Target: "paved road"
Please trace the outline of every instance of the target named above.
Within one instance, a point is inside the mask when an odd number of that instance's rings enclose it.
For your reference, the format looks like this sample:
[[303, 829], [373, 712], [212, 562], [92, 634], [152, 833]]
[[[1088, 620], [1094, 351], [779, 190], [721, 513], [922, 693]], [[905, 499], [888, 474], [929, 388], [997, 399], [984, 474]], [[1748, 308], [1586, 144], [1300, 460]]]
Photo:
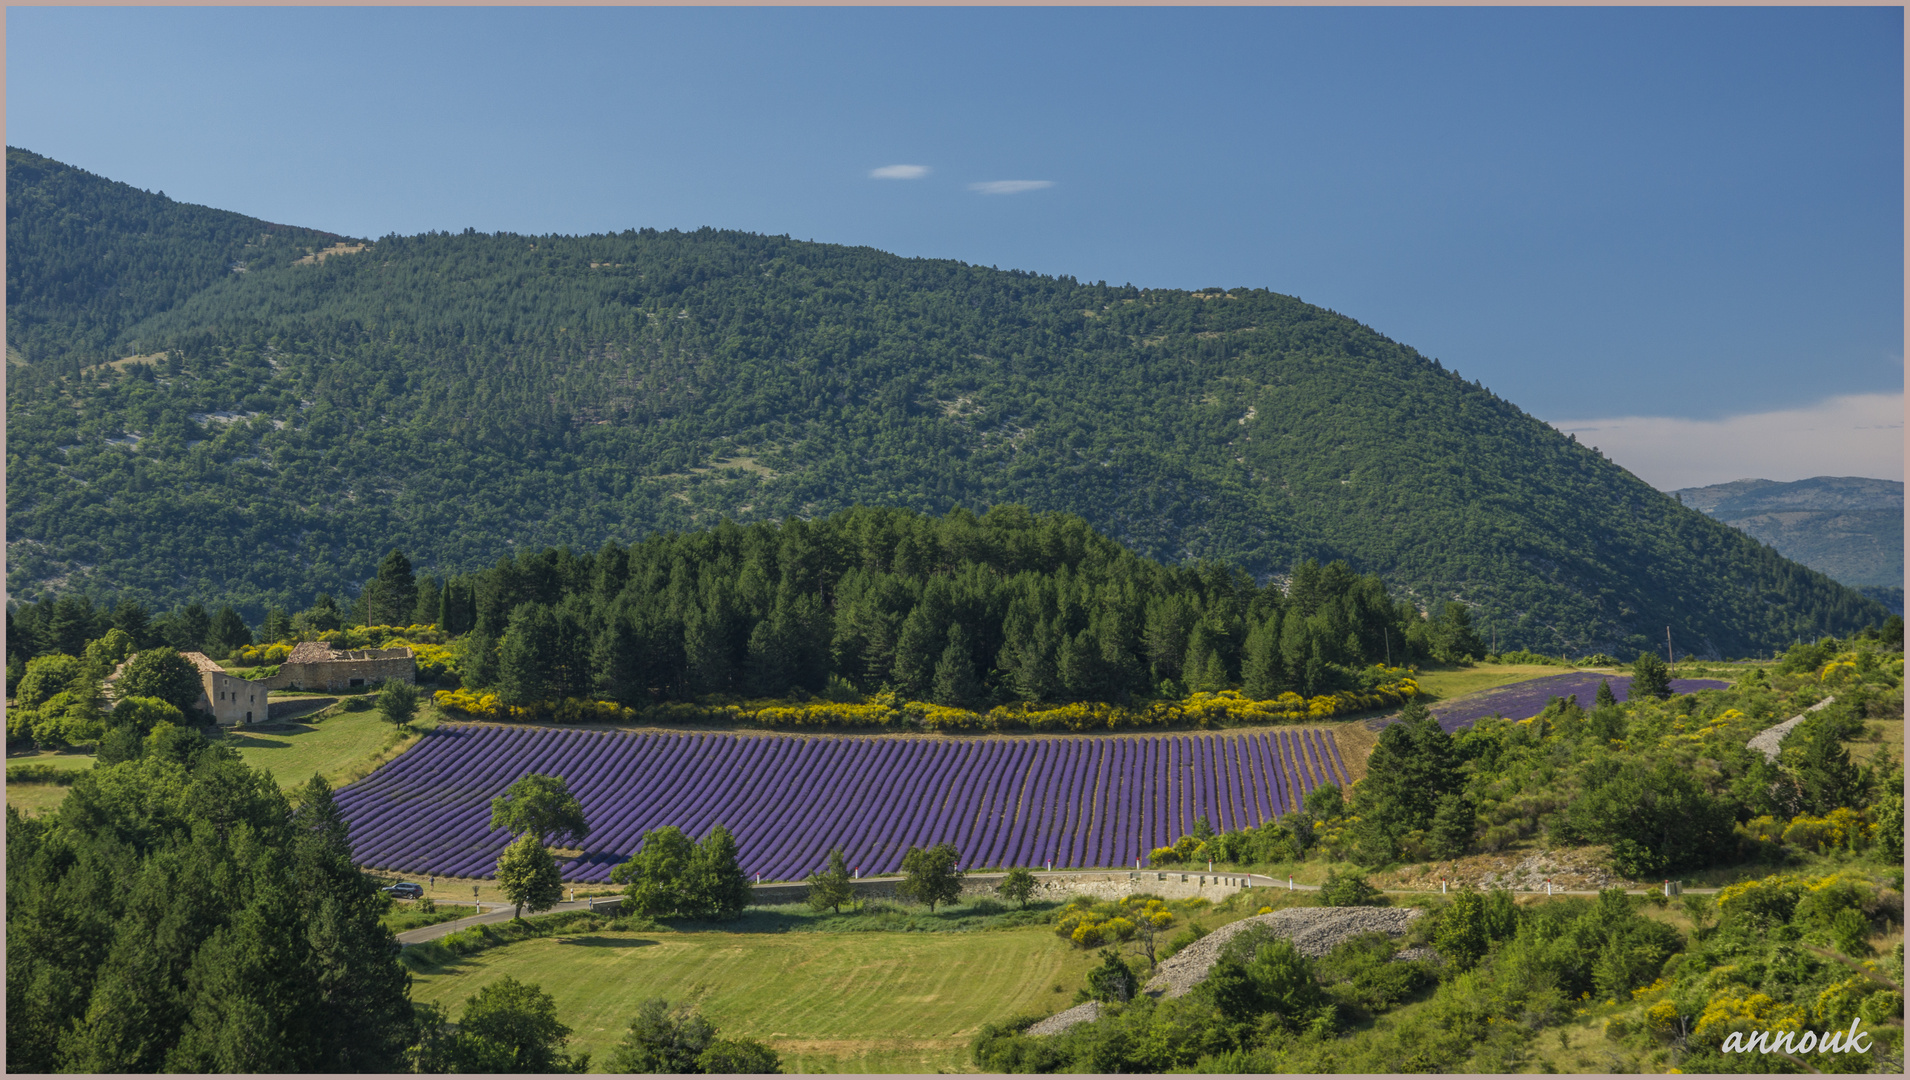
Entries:
[[[479, 914], [403, 932], [395, 936], [399, 943], [406, 945], [429, 941], [478, 924], [508, 922], [513, 916], [513, 904], [485, 902], [478, 906], [484, 910]], [[588, 900], [560, 902], [548, 911], [555, 912], [580, 910], [590, 907]]]

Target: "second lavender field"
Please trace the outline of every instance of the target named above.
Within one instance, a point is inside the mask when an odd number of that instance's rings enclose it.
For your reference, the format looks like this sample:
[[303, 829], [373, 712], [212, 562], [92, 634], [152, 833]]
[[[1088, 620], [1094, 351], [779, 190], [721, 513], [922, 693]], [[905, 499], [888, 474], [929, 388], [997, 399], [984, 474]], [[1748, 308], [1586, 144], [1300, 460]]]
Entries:
[[[1488, 716], [1498, 715], [1513, 719], [1524, 719], [1539, 714], [1554, 697], [1574, 697], [1581, 708], [1591, 710], [1600, 682], [1609, 682], [1618, 701], [1627, 701], [1631, 678], [1627, 675], [1609, 676], [1591, 672], [1572, 672], [1510, 684], [1432, 705], [1431, 711], [1443, 729], [1449, 732]], [[1675, 679], [1670, 683], [1673, 691], [1680, 694], [1728, 687], [1728, 682], [1711, 679]], [[1375, 731], [1397, 721], [1395, 716], [1368, 723]]]

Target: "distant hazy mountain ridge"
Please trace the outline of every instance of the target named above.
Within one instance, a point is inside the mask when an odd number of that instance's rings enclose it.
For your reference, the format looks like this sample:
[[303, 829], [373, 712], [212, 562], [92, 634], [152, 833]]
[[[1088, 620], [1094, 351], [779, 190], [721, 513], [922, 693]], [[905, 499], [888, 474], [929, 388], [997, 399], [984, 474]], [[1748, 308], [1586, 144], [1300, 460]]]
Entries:
[[1882, 620], [1882, 607], [1678, 502], [1457, 372], [1346, 317], [1264, 289], [1146, 290], [737, 232], [637, 230], [585, 237], [432, 233], [381, 238], [364, 250], [314, 259], [341, 238], [182, 204], [13, 148], [8, 151], [9, 592], [24, 599], [57, 589], [142, 595], [152, 604], [232, 602], [255, 620], [269, 603], [300, 609], [319, 591], [352, 593], [393, 546], [437, 572], [475, 570], [524, 547], [631, 542], [658, 530], [820, 515], [857, 503], [938, 512], [1008, 503], [1075, 513], [1140, 555], [1178, 562], [1226, 560], [1265, 580], [1308, 558], [1346, 560], [1428, 611], [1462, 599], [1488, 641], [1574, 655], [1661, 647], [1667, 624], [1680, 651], [1741, 656]]
[[1904, 484], [1898, 481], [1853, 477], [1817, 477], [1790, 483], [1753, 479], [1672, 492], [1679, 500], [1772, 546], [1780, 553], [1851, 586], [1903, 587], [1904, 580]]

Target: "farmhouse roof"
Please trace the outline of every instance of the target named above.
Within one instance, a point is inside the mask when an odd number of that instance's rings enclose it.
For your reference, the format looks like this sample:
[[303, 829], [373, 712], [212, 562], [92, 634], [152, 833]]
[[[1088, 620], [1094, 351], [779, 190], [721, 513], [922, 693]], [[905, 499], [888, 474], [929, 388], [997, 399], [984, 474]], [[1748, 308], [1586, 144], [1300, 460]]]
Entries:
[[300, 642], [286, 658], [284, 663], [293, 664], [332, 662], [355, 660], [401, 659], [412, 655], [411, 650], [403, 647], [384, 649], [356, 649], [334, 650], [326, 642]]
[[193, 664], [201, 674], [211, 673], [225, 674], [225, 670], [217, 663], [204, 654], [196, 651], [181, 652], [183, 657]]

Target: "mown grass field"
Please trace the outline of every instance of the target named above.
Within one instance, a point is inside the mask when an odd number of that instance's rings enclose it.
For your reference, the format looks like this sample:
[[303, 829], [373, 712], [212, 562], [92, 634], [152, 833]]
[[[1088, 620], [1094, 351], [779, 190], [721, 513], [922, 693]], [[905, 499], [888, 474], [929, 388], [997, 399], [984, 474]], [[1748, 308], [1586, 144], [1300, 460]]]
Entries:
[[782, 1054], [786, 1072], [900, 1072], [971, 1071], [966, 1044], [982, 1024], [1024, 1014], [1049, 1014], [1069, 1005], [1097, 956], [1064, 942], [1046, 928], [969, 933], [858, 933], [590, 932], [521, 942], [479, 954], [438, 973], [414, 975], [413, 999], [441, 1003], [456, 1019], [467, 996], [504, 975], [540, 985], [555, 998], [560, 1020], [573, 1029], [571, 1048], [589, 1050], [600, 1069], [641, 1001], [655, 996], [694, 1005], [726, 1035], [761, 1039]]
[[[271, 730], [232, 730], [223, 737], [250, 767], [270, 770], [281, 787], [292, 788], [308, 782], [315, 773], [336, 787], [366, 775], [379, 763], [399, 753], [417, 737], [401, 735], [376, 712], [332, 712], [317, 722], [301, 721], [270, 725]], [[435, 724], [435, 712], [426, 708], [412, 726], [420, 730]]]

